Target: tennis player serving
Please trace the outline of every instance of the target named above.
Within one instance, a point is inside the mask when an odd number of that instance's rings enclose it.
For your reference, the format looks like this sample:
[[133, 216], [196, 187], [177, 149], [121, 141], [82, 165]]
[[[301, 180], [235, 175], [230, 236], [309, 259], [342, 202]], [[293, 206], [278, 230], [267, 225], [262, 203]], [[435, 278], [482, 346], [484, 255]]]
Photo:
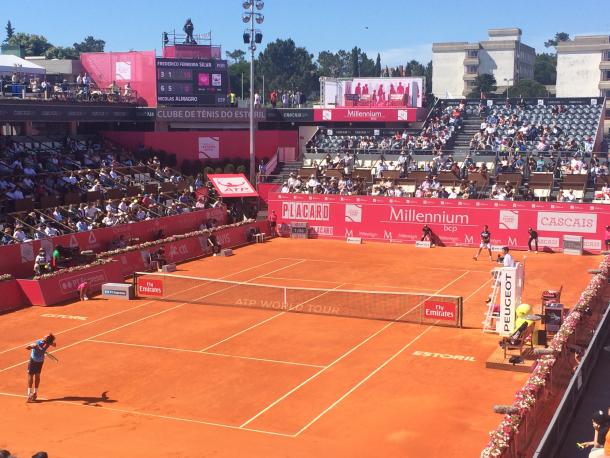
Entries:
[[[40, 383], [40, 376], [45, 357], [50, 346], [56, 346], [55, 337], [53, 334], [49, 333], [47, 336], [26, 347], [31, 353], [28, 368], [28, 402], [33, 402], [37, 399], [37, 394]], [[55, 359], [49, 352], [48, 356]]]

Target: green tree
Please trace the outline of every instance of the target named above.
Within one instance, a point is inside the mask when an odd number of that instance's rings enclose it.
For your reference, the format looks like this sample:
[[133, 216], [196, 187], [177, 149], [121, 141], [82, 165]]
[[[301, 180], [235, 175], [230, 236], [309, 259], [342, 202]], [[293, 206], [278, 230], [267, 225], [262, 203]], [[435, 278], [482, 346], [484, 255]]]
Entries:
[[350, 76], [357, 77], [361, 76], [360, 61], [359, 56], [361, 51], [358, 47], [354, 47], [351, 51], [351, 54], [350, 63], [352, 75]]
[[426, 69], [424, 65], [423, 65], [419, 62], [415, 60], [410, 60], [406, 65], [406, 69], [405, 71], [408, 76], [425, 76]]
[[340, 77], [345, 76], [344, 71], [345, 71], [344, 64], [341, 57], [338, 53], [334, 53], [330, 51], [323, 51], [319, 53], [317, 61], [318, 71], [321, 76], [330, 77]]
[[103, 52], [105, 47], [105, 40], [97, 39], [92, 36], [87, 36], [82, 42], [73, 44], [74, 49], [79, 53], [90, 52]]
[[234, 64], [235, 63], [241, 62], [245, 60], [245, 58], [246, 52], [240, 49], [236, 49], [233, 51], [226, 51], [225, 53], [228, 59], [232, 60]]
[[[229, 69], [230, 89], [239, 97], [241, 97], [242, 83], [242, 77], [243, 79], [244, 98], [248, 98], [250, 93], [250, 64], [244, 59], [230, 65]], [[256, 63], [255, 68], [256, 70]]]
[[6, 37], [4, 41], [7, 42], [13, 37], [15, 31], [10, 20], [8, 20], [5, 28], [6, 32]]
[[494, 76], [490, 74], [481, 74], [476, 77], [474, 86], [472, 90], [468, 96], [470, 98], [480, 98], [481, 93], [486, 94], [493, 92], [497, 89], [496, 80]]
[[44, 55], [48, 59], [69, 59], [76, 60], [79, 58], [79, 54], [73, 47], [69, 47], [53, 46], [46, 51]]
[[374, 77], [376, 73], [375, 62], [371, 59], [358, 47], [354, 47], [350, 53], [350, 60], [351, 76], [358, 77]]
[[375, 67], [375, 75], [376, 77], [380, 77], [381, 75], [381, 61], [380, 54], [378, 53], [376, 58]]
[[570, 39], [569, 34], [564, 32], [559, 32], [555, 34], [554, 38], [552, 38], [548, 40], [544, 43], [544, 46], [548, 48], [551, 47], [557, 47], [558, 43], [562, 42], [567, 41]]
[[432, 80], [433, 68], [432, 61], [429, 61], [427, 65], [426, 66], [425, 72], [426, 84], [426, 93], [431, 93], [432, 91]]
[[360, 53], [360, 69], [362, 77], [373, 77], [376, 75], [375, 62], [366, 55], [366, 53]]
[[557, 59], [556, 55], [548, 53], [536, 54], [534, 70], [534, 79], [538, 82], [545, 85], [552, 85], [556, 84], [556, 73]]
[[313, 62], [313, 56], [303, 47], [297, 47], [292, 39], [283, 40], [278, 39], [270, 44], [259, 54], [256, 67], [256, 79], [257, 87], [262, 87], [262, 75], [264, 75], [267, 94], [273, 89], [301, 91], [308, 97], [319, 90], [317, 69]]
[[8, 45], [23, 46], [26, 56], [42, 56], [47, 50], [53, 46], [44, 36], [32, 34], [23, 33], [15, 33], [7, 42]]
[[[513, 98], [520, 97], [544, 97], [548, 96], [548, 92], [544, 85], [536, 81], [532, 80], [521, 80], [509, 88], [508, 87], [508, 96]], [[507, 92], [506, 90], [501, 94], [505, 97], [507, 96]]]

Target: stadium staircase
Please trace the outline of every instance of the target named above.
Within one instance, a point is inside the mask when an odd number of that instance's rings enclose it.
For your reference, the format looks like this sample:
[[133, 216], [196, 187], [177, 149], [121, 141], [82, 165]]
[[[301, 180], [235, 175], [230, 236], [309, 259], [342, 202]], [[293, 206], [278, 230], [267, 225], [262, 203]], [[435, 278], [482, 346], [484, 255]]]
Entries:
[[294, 172], [298, 175], [299, 170], [303, 167], [303, 160], [298, 161], [288, 162], [279, 162], [278, 166], [273, 175], [269, 178], [268, 183], [276, 183], [280, 185], [289, 177], [290, 173]]
[[453, 140], [454, 158], [464, 158], [469, 151], [470, 142], [472, 138], [480, 129], [481, 119], [476, 115], [464, 113], [462, 120], [462, 128], [455, 136]]

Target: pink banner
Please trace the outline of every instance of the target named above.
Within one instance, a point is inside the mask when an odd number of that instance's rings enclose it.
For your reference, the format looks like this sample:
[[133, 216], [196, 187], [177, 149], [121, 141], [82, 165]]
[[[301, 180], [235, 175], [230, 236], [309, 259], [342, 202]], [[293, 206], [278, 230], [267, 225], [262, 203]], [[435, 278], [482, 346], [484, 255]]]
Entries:
[[493, 246], [507, 246], [517, 249], [527, 249], [528, 227], [538, 230], [540, 249], [559, 251], [563, 245], [563, 235], [579, 235], [584, 237], [585, 251], [596, 252], [602, 251], [605, 226], [610, 224], [610, 209], [604, 205], [480, 200], [455, 200], [375, 197], [367, 196], [340, 196], [285, 194], [270, 193], [268, 203], [270, 212], [276, 210], [279, 228], [292, 222], [309, 222], [310, 235], [325, 238], [344, 239], [351, 236], [367, 240], [398, 243], [413, 243], [421, 238], [423, 225], [427, 224], [445, 246], [478, 246], [483, 225], [487, 224], [491, 232]]
[[177, 44], [163, 47], [163, 58], [187, 58], [191, 59], [204, 58], [212, 58], [221, 59], [221, 46], [200, 45], [194, 46], [189, 44], [185, 45]]
[[54, 246], [61, 245], [65, 247], [79, 247], [80, 251], [89, 250], [100, 252], [107, 251], [111, 242], [122, 235], [127, 239], [132, 238], [137, 238], [142, 242], [152, 240], [162, 230], [165, 237], [198, 230], [202, 223], [211, 219], [215, 219], [218, 225], [226, 225], [227, 215], [225, 208], [215, 208], [178, 215], [160, 218], [142, 222], [98, 229], [90, 231], [64, 235], [47, 239], [0, 247], [0, 273], [10, 273], [16, 277], [26, 278], [33, 275], [33, 265], [35, 257], [41, 247], [46, 249], [50, 253]]
[[258, 194], [252, 185], [245, 176], [244, 174], [208, 174], [207, 177], [212, 183], [219, 195], [226, 198], [233, 197], [258, 197]]
[[[180, 263], [190, 259], [212, 254], [212, 250], [207, 241], [207, 235], [201, 235], [180, 240], [156, 246], [150, 249], [132, 251], [117, 255], [113, 257], [121, 268], [122, 273], [125, 277], [131, 275], [135, 272], [147, 270], [150, 251], [156, 251], [162, 246], [165, 252], [166, 261], [170, 263]], [[247, 234], [251, 227], [257, 227], [262, 232], [269, 234], [269, 227], [267, 221], [260, 221], [255, 223], [223, 229], [214, 232], [217, 242], [224, 248], [234, 248], [243, 245], [247, 243]]]
[[83, 282], [89, 283], [89, 290], [91, 294], [96, 294], [100, 292], [102, 283], [123, 282], [123, 277], [120, 271], [116, 267], [113, 262], [107, 264], [94, 266], [74, 272], [66, 272], [48, 279], [40, 280], [17, 280], [29, 305], [38, 305], [45, 306], [52, 305], [76, 299], [78, 296], [77, 286]]
[[344, 121], [367, 122], [413, 122], [424, 119], [425, 109], [417, 108], [355, 108], [318, 108], [314, 109], [314, 121], [336, 121], [340, 122]]
[[[112, 141], [129, 148], [137, 149], [141, 145], [150, 148], [176, 154], [179, 165], [184, 160], [195, 161], [201, 159], [200, 140], [204, 135], [201, 131], [167, 132], [132, 132], [108, 131], [103, 134]], [[218, 159], [222, 160], [249, 159], [249, 130], [241, 130], [227, 131], [215, 130], [205, 132], [205, 138], [218, 138]], [[271, 158], [280, 148], [291, 148], [296, 151], [298, 145], [298, 131], [261, 131], [257, 130], [255, 136], [256, 160]]]
[[148, 106], [156, 106], [156, 82], [155, 51], [132, 51], [125, 52], [81, 53], [80, 59], [84, 69], [90, 76], [98, 88], [106, 89], [114, 80], [121, 89], [121, 94], [126, 83], [129, 82], [132, 90], [136, 91], [139, 103]]
[[[4, 294], [6, 304], [0, 304], [0, 311], [16, 308], [28, 305], [39, 305], [46, 306], [61, 303], [78, 297], [77, 286], [86, 280], [89, 284], [91, 293], [99, 293], [102, 284], [108, 282], [123, 282], [125, 277], [131, 275], [135, 272], [147, 270], [150, 250], [144, 249], [120, 254], [113, 257], [113, 262], [73, 272], [66, 271], [51, 278], [40, 280], [16, 280], [5, 282], [0, 282], [0, 294]], [[207, 235], [186, 238], [156, 246], [152, 249], [157, 250], [162, 246], [165, 252], [165, 257], [168, 263], [178, 263], [199, 257], [211, 254], [212, 250], [207, 241]], [[248, 233], [253, 228], [258, 228], [259, 231], [269, 233], [269, 223], [265, 221], [260, 221], [213, 231], [217, 241], [223, 248], [233, 248], [247, 244]]]
[[17, 280], [9, 280], [5, 281], [0, 281], [0, 296], [2, 299], [0, 302], [0, 313], [20, 308], [26, 306], [28, 302], [24, 295], [20, 285]]

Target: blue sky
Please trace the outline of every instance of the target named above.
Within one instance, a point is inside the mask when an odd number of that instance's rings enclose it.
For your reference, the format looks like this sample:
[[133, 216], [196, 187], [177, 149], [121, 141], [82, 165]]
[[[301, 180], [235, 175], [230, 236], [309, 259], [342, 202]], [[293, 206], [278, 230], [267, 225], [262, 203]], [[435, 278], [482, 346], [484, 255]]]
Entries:
[[[608, 12], [608, 0], [539, 0], [494, 2], [487, 0], [439, 0], [433, 1], [389, 0], [265, 0], [263, 32], [263, 45], [278, 38], [290, 38], [316, 55], [321, 50], [351, 49], [355, 44], [374, 58], [380, 52], [383, 65], [398, 65], [414, 58], [426, 62], [431, 58], [431, 43], [447, 41], [478, 41], [486, 39], [488, 28], [519, 27], [523, 30], [523, 42], [543, 52], [543, 42], [557, 31], [566, 31], [572, 36], [582, 34], [610, 34], [610, 16]], [[192, 17], [196, 34], [211, 30], [214, 44], [221, 44], [224, 50], [245, 49], [241, 37], [243, 29], [241, 0], [105, 0], [97, 3], [69, 0], [23, 0], [2, 9], [0, 36], [4, 37], [4, 26], [9, 18], [17, 31], [42, 34], [54, 44], [68, 46], [88, 35], [106, 40], [108, 51], [144, 50], [161, 49], [161, 31], [174, 29], [181, 30], [186, 18]]]

